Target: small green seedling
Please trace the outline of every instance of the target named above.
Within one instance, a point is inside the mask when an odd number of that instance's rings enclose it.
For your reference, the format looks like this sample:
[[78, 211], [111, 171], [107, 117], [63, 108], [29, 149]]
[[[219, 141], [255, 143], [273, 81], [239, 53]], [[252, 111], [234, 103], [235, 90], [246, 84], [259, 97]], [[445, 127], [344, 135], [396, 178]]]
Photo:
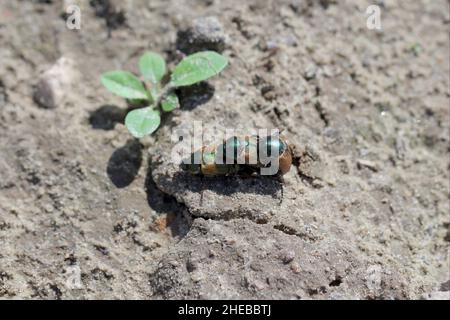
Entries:
[[228, 62], [225, 57], [213, 51], [202, 51], [183, 58], [175, 67], [167, 84], [162, 86], [161, 82], [166, 72], [166, 65], [164, 60], [160, 55], [153, 52], [148, 52], [141, 56], [139, 63], [139, 69], [142, 75], [142, 81], [137, 77], [131, 73], [126, 71], [112, 71], [102, 74], [101, 79], [102, 84], [111, 92], [124, 98], [131, 100], [144, 101], [147, 105], [146, 107], [132, 110], [127, 115], [125, 119], [125, 124], [130, 133], [137, 138], [141, 138], [154, 132], [160, 126], [161, 111], [169, 112], [179, 107], [179, 100], [174, 90], [179, 87], [188, 86], [205, 80], [217, 74], [224, 69]]

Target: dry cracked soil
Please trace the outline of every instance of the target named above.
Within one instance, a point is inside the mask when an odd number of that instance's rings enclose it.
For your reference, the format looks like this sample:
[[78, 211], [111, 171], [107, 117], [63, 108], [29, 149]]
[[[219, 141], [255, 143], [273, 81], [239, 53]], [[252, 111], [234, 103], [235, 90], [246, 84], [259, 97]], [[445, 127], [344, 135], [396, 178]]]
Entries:
[[[0, 11], [0, 298], [73, 299], [259, 299], [448, 299], [449, 291], [449, 37], [449, 1], [375, 1], [381, 9], [381, 30], [369, 30], [366, 25], [368, 1], [256, 0], [123, 1], [103, 0], [57, 1], [1, 0]], [[280, 128], [295, 147], [295, 162], [283, 183], [269, 178], [214, 177], [209, 179], [188, 175], [171, 163], [171, 131], [178, 126], [189, 126], [196, 119], [212, 126], [232, 127]], [[229, 60], [229, 66], [218, 76], [196, 86], [177, 91], [182, 107], [163, 118], [162, 125], [154, 135], [140, 140], [133, 139], [123, 125], [128, 103], [105, 91], [99, 80], [99, 74], [116, 68], [137, 72], [137, 58], [148, 49], [161, 53], [171, 69], [185, 54], [206, 49], [221, 51]], [[81, 11], [81, 30], [66, 28], [66, 6], [76, 3]]]

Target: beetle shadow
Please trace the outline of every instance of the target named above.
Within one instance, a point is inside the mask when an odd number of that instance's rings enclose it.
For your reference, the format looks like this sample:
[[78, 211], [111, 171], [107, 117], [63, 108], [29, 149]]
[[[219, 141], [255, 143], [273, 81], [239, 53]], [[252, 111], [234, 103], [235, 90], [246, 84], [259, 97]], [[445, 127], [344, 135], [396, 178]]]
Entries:
[[271, 196], [275, 198], [282, 196], [283, 186], [281, 179], [277, 176], [268, 176], [256, 175], [242, 176], [238, 175], [224, 176], [204, 176], [192, 175], [191, 173], [183, 171], [178, 171], [173, 176], [173, 184], [190, 191], [200, 193], [206, 190], [209, 190], [219, 195], [226, 196], [231, 196], [236, 193], [253, 194]]
[[143, 145], [136, 139], [129, 139], [125, 144], [125, 145], [115, 150], [110, 157], [106, 168], [107, 174], [112, 183], [118, 188], [124, 188], [132, 183], [137, 175], [142, 163], [142, 153]]

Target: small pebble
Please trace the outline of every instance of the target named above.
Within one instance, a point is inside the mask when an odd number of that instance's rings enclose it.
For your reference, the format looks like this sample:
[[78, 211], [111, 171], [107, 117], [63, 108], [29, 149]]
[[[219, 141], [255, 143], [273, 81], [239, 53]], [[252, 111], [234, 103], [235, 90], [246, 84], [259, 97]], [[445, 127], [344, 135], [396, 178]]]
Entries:
[[48, 204], [44, 205], [44, 210], [48, 213], [49, 213], [53, 212], [54, 208], [51, 204]]
[[357, 166], [359, 170], [360, 170], [365, 167], [366, 168], [370, 169], [370, 170], [375, 172], [379, 171], [379, 167], [378, 166], [375, 162], [367, 160], [365, 160], [359, 159], [361, 160], [357, 160]]
[[66, 93], [71, 91], [72, 85], [76, 80], [78, 74], [76, 70], [74, 61], [65, 57], [61, 57], [55, 64], [41, 75], [34, 91], [33, 99], [40, 107], [50, 109], [56, 108], [58, 106], [63, 103], [66, 97]]
[[296, 274], [300, 273], [301, 271], [301, 269], [298, 263], [296, 262], [292, 262], [290, 265], [291, 270]]
[[304, 78], [309, 81], [310, 80], [314, 79], [316, 77], [317, 67], [316, 69], [315, 65], [311, 64], [306, 69], [304, 73]]
[[178, 33], [177, 38], [177, 49], [186, 54], [190, 54], [201, 51], [210, 50], [221, 52], [224, 50], [228, 41], [228, 37], [225, 33], [222, 25], [214, 15], [209, 17], [202, 17], [194, 20], [191, 26], [185, 30]]
[[199, 282], [204, 279], [204, 276], [199, 272], [195, 272], [191, 274], [191, 278], [193, 282]]
[[283, 263], [287, 264], [291, 262], [295, 257], [295, 252], [291, 250], [282, 253], [282, 259]]

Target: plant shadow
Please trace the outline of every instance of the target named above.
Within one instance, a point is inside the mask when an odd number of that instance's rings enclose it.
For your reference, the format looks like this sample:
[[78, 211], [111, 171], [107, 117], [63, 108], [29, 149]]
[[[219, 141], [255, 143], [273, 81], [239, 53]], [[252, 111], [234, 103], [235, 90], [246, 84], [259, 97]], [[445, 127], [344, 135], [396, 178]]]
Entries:
[[186, 207], [178, 202], [174, 197], [159, 190], [152, 177], [151, 170], [151, 159], [149, 159], [147, 173], [145, 183], [145, 189], [149, 206], [159, 215], [163, 217], [164, 227], [170, 228], [172, 236], [182, 238], [187, 234], [191, 226], [191, 222], [187, 217], [187, 211]]
[[176, 91], [180, 101], [180, 105], [181, 109], [186, 110], [192, 110], [198, 106], [206, 103], [213, 97], [215, 92], [215, 88], [207, 82], [204, 81], [190, 86], [178, 88]]
[[[127, 108], [121, 108], [115, 105], [108, 104], [102, 105], [98, 108], [90, 113], [89, 118], [89, 123], [93, 129], [104, 130], [114, 130], [116, 123], [124, 123], [127, 113], [137, 108], [143, 108], [149, 104], [144, 101], [133, 101], [127, 100]], [[213, 96], [215, 91], [214, 87], [206, 82], [201, 82], [201, 83], [186, 87], [179, 88], [175, 91], [179, 98], [180, 104], [180, 108], [184, 110], [191, 110], [209, 101]], [[162, 112], [162, 119], [167, 121], [171, 119], [169, 112]]]
[[107, 174], [112, 183], [118, 188], [124, 188], [133, 182], [141, 166], [142, 160], [142, 144], [136, 139], [129, 139], [125, 145], [115, 150], [110, 157], [107, 166]]
[[118, 123], [123, 123], [127, 112], [127, 110], [114, 105], [103, 105], [94, 111], [90, 113], [89, 120], [90, 125], [93, 129], [110, 130], [114, 129], [115, 125]]

